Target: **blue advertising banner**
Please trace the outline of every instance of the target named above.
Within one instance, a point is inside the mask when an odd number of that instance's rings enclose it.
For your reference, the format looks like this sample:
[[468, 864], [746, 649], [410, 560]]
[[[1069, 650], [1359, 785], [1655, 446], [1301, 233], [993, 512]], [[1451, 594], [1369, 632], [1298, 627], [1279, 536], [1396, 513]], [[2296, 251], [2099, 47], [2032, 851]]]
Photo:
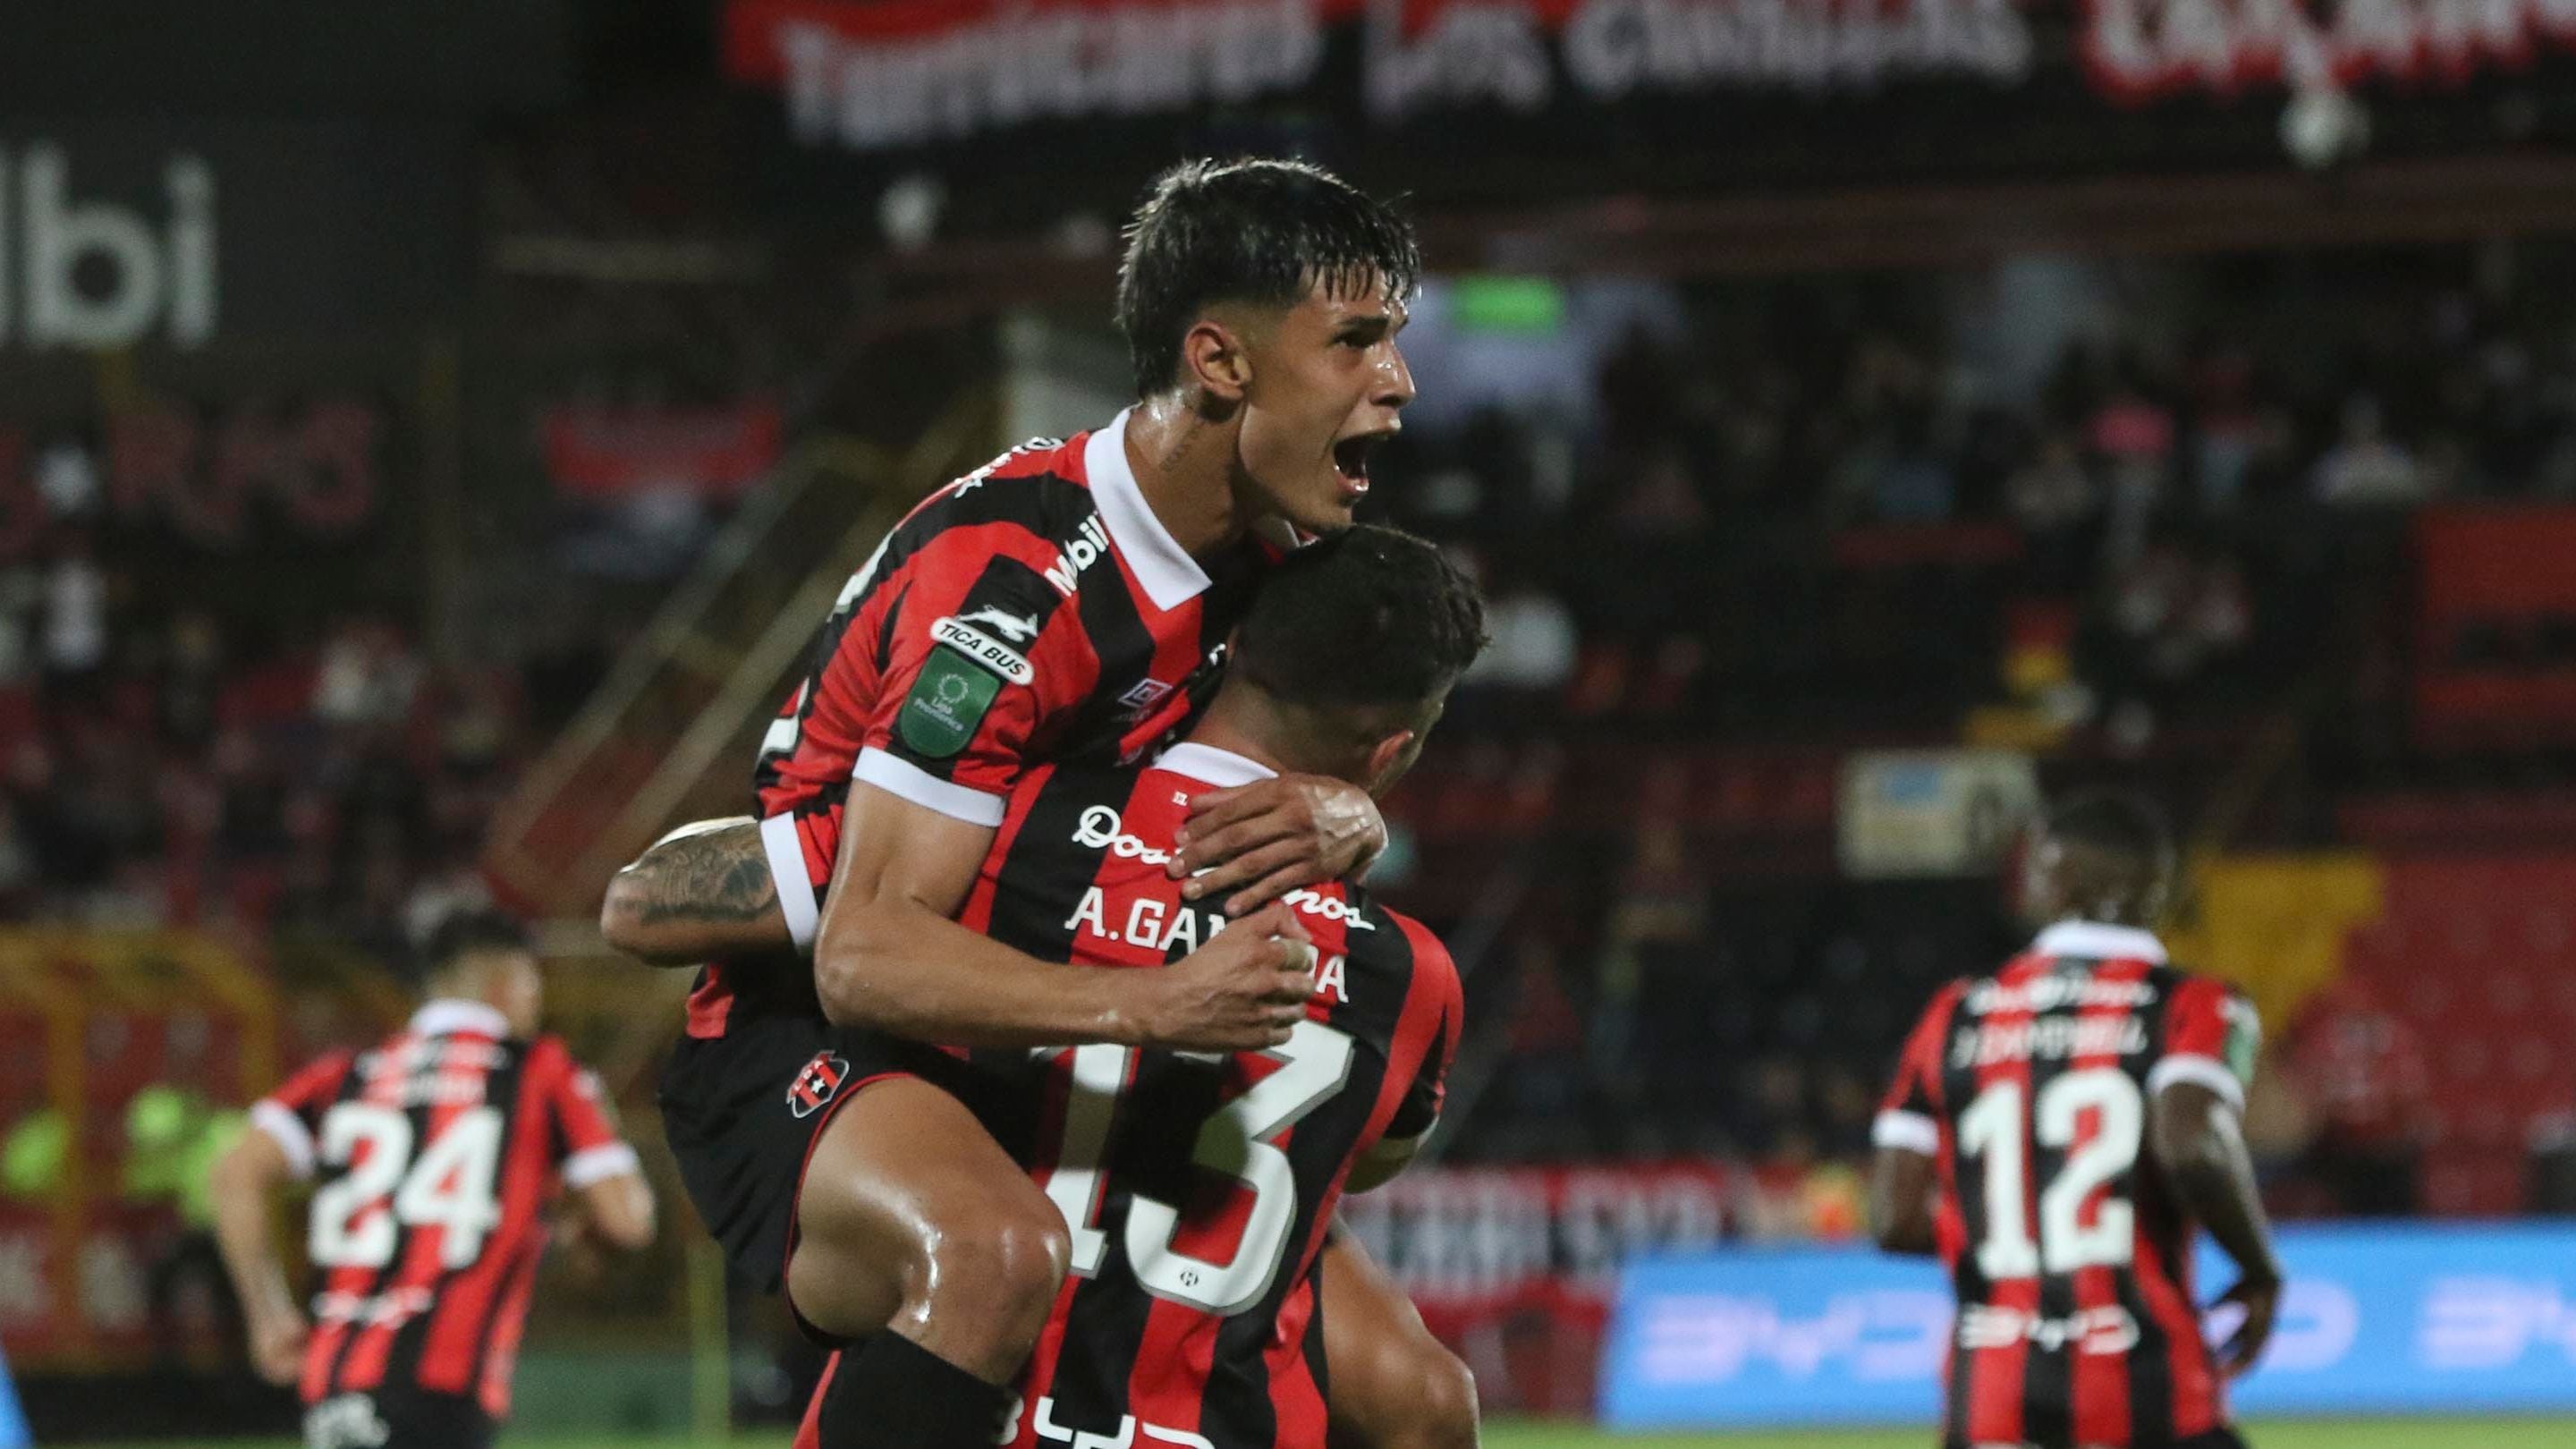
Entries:
[[[2235, 1408], [2249, 1415], [2576, 1410], [2576, 1225], [2500, 1224], [2445, 1226], [2321, 1226], [2284, 1229], [2279, 1240], [2291, 1282], [2266, 1360], [2233, 1390]], [[1953, 1313], [1946, 1280], [1929, 1260], [1894, 1259], [1860, 1249], [1734, 1250], [1632, 1261], [1624, 1272], [1603, 1360], [1601, 1418], [1619, 1428], [1930, 1422], [1939, 1407], [1939, 1376]], [[2199, 1271], [2204, 1300], [2231, 1282], [2227, 1263], [2204, 1242]]]

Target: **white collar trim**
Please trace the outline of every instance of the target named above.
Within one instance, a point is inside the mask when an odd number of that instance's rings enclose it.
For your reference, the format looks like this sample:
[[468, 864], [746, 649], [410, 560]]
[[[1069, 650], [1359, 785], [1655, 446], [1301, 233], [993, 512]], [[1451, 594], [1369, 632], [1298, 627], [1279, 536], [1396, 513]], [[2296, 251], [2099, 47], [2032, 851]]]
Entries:
[[501, 1011], [483, 1002], [461, 999], [447, 998], [430, 1001], [417, 1010], [408, 1023], [408, 1032], [420, 1036], [470, 1034], [505, 1041], [511, 1034], [508, 1019]]
[[2141, 960], [2158, 965], [2166, 964], [2168, 957], [2165, 947], [2154, 934], [2140, 929], [2094, 922], [2068, 921], [2046, 927], [2036, 938], [2031, 949], [2036, 954], [2049, 957], [2115, 960]]
[[1125, 452], [1124, 437], [1132, 406], [1091, 434], [1084, 446], [1084, 468], [1096, 506], [1113, 544], [1157, 608], [1168, 612], [1210, 588], [1209, 576], [1169, 533], [1143, 496]]
[[1211, 746], [1185, 741], [1170, 748], [1156, 761], [1155, 768], [1182, 775], [1219, 788], [1232, 788], [1275, 777], [1276, 771], [1248, 757]]

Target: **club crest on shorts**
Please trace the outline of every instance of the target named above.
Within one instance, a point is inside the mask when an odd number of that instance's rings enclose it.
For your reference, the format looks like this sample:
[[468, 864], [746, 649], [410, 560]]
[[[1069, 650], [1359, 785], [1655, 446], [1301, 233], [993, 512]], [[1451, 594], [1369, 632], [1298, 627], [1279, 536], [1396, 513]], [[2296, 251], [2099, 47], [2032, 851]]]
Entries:
[[802, 1068], [787, 1091], [787, 1101], [794, 1117], [802, 1120], [829, 1103], [848, 1080], [850, 1067], [846, 1059], [830, 1052], [820, 1052]]

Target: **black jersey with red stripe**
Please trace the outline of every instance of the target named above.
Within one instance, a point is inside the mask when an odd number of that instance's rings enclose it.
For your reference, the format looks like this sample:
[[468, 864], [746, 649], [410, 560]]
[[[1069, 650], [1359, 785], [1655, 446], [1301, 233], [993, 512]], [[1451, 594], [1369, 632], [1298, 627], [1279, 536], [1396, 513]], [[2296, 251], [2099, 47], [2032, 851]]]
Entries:
[[1947, 1436], [1952, 1443], [2160, 1449], [2221, 1429], [2228, 1419], [2223, 1384], [2202, 1334], [2191, 1269], [2192, 1225], [2144, 1141], [2148, 1101], [2171, 1081], [2199, 1082], [2241, 1107], [2259, 1032], [2251, 1002], [2225, 984], [2172, 968], [2154, 935], [2126, 928], [2070, 922], [2050, 929], [1996, 974], [1945, 987], [1913, 1031], [1874, 1131], [1878, 1145], [1933, 1156], [1939, 1175], [1938, 1241], [1960, 1306], [1947, 1375]]
[[[1125, 413], [1106, 427], [1063, 442], [1034, 440], [934, 493], [893, 530], [847, 585], [810, 647], [808, 668], [765, 735], [755, 775], [757, 810], [783, 910], [800, 944], [809, 945], [838, 845], [840, 811], [854, 777], [967, 822], [998, 825], [1012, 783], [1038, 759], [1133, 763], [1176, 735], [1213, 690], [1227, 639], [1278, 549], [1248, 538], [1204, 564], [1180, 548], [1146, 503], [1125, 453]], [[690, 1031], [717, 1037], [737, 997], [775, 992], [788, 1010], [812, 1009], [810, 979], [733, 979], [712, 968], [692, 999]]]
[[[1461, 982], [1445, 949], [1421, 924], [1383, 908], [1359, 888], [1334, 884], [1288, 897], [1318, 950], [1315, 993], [1298, 1032], [1281, 1048], [1227, 1055], [1144, 1051], [1113, 1045], [969, 1055], [982, 1082], [970, 1105], [1063, 1212], [1072, 1238], [1071, 1274], [1021, 1380], [1008, 1443], [1031, 1449], [1055, 1442], [1317, 1449], [1324, 1443], [1324, 1380], [1313, 1268], [1350, 1171], [1378, 1143], [1420, 1136], [1434, 1124], [1462, 1020]], [[1099, 966], [1157, 967], [1179, 959], [1226, 927], [1222, 913], [1184, 900], [1164, 868], [1193, 796], [1268, 773], [1241, 756], [1186, 742], [1143, 771], [1046, 765], [1024, 776], [960, 921], [1037, 956]]]
[[516, 1352], [545, 1235], [544, 1209], [561, 1191], [638, 1169], [634, 1151], [620, 1139], [596, 1081], [558, 1038], [512, 1039], [502, 1014], [478, 1002], [437, 1001], [422, 1008], [403, 1031], [363, 1052], [335, 1052], [316, 1060], [252, 1108], [252, 1121], [276, 1141], [298, 1173], [315, 1181], [306, 1247], [318, 1277], [301, 1389], [305, 1403], [400, 1384], [429, 1393], [471, 1397], [496, 1418], [506, 1416]]

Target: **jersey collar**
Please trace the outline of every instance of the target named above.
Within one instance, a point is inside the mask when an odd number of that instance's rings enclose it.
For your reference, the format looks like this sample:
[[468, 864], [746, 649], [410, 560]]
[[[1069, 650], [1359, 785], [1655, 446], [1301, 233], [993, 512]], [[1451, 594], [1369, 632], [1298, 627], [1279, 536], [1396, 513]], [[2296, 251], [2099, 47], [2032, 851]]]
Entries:
[[408, 1023], [408, 1032], [420, 1036], [470, 1034], [504, 1041], [511, 1035], [506, 1015], [484, 1002], [451, 998], [431, 1000], [417, 1010]]
[[2036, 938], [2030, 950], [2040, 956], [2106, 960], [2141, 960], [2157, 966], [2168, 962], [2167, 950], [2155, 935], [2144, 930], [2096, 922], [2068, 921], [2046, 927]]
[[1233, 788], [1276, 776], [1276, 771], [1250, 758], [1208, 745], [1185, 741], [1171, 747], [1155, 763], [1155, 768], [1180, 775], [1220, 788]]
[[1095, 505], [1113, 543], [1157, 609], [1170, 611], [1210, 588], [1209, 576], [1169, 533], [1146, 501], [1126, 456], [1124, 437], [1132, 406], [1091, 434], [1084, 447], [1084, 467]]

